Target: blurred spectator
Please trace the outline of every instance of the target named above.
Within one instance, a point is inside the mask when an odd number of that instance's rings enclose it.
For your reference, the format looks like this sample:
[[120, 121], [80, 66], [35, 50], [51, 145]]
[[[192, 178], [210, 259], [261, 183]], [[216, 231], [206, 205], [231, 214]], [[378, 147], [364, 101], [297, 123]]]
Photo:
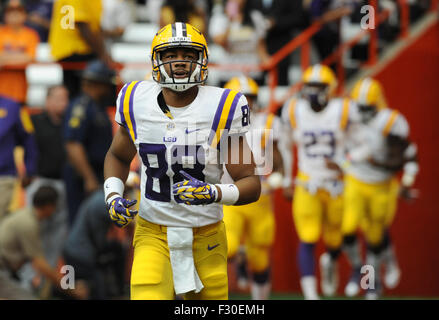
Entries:
[[204, 8], [204, 4], [202, 1], [192, 0], [166, 0], [163, 5], [161, 9], [160, 16], [160, 28], [172, 23], [177, 22], [186, 22], [190, 24], [200, 30], [200, 32], [204, 34], [206, 30], [207, 21], [207, 17]]
[[115, 102], [113, 83], [116, 73], [98, 59], [89, 63], [82, 74], [82, 93], [72, 101], [67, 110], [64, 125], [64, 135], [65, 145], [69, 162], [65, 168], [64, 177], [66, 183], [67, 199], [69, 211], [69, 224], [72, 225], [74, 218], [81, 203], [86, 197], [101, 187], [104, 181], [103, 172], [103, 166], [106, 153], [112, 141], [112, 124], [105, 108]]
[[38, 34], [33, 30], [25, 26], [27, 15], [24, 7], [19, 0], [10, 0], [7, 4], [4, 13], [4, 17], [5, 25], [0, 28], [0, 94], [11, 98], [17, 101], [21, 104], [24, 104], [26, 100], [27, 84], [25, 72], [25, 65], [33, 61], [35, 57], [37, 46], [39, 42]]
[[112, 42], [119, 39], [123, 34], [126, 28], [129, 24], [133, 22], [133, 18], [131, 13], [131, 9], [128, 3], [128, 0], [103, 0], [103, 13], [101, 21], [101, 26], [105, 39], [107, 49], [110, 53]]
[[[58, 199], [56, 211], [52, 216], [42, 221], [40, 225], [41, 231], [43, 248], [46, 259], [52, 267], [56, 267], [60, 257], [63, 244], [67, 236], [67, 216], [66, 194], [64, 182], [62, 179], [62, 174], [66, 159], [65, 154], [62, 136], [62, 127], [64, 115], [68, 104], [68, 90], [63, 86], [55, 86], [48, 89], [45, 107], [44, 111], [31, 117], [35, 130], [35, 137], [38, 148], [38, 159], [37, 176], [26, 190], [26, 195], [27, 203], [31, 203], [34, 193], [42, 186], [47, 185], [55, 188], [58, 194]], [[30, 264], [26, 264], [19, 271], [23, 286], [29, 286], [32, 280], [36, 275]]]
[[[47, 186], [38, 189], [34, 196], [32, 205], [15, 212], [7, 217], [1, 222], [0, 227], [0, 298], [11, 299], [34, 299], [33, 294], [21, 288], [16, 278], [16, 272], [26, 261], [31, 261], [33, 268], [46, 277], [56, 286], [60, 286], [63, 275], [59, 273], [56, 269], [52, 268], [44, 257], [41, 240], [39, 223], [51, 216], [55, 211], [57, 200], [57, 193], [55, 189]], [[68, 294], [78, 298], [83, 298], [87, 293], [85, 287], [79, 283], [76, 283], [75, 289], [66, 290]]]
[[28, 15], [26, 25], [35, 30], [38, 34], [41, 42], [47, 42], [50, 25], [51, 17], [52, 16], [53, 0], [27, 0], [25, 4]]
[[[54, 59], [59, 62], [88, 62], [97, 58], [110, 66], [113, 62], [105, 47], [104, 40], [101, 30], [102, 4], [102, 0], [55, 0], [49, 35], [49, 43], [51, 47], [51, 52]], [[79, 94], [81, 88], [80, 73], [77, 69], [73, 69], [68, 65], [63, 71], [64, 84], [69, 90], [71, 99], [75, 97]]]
[[36, 173], [37, 161], [37, 147], [33, 133], [33, 127], [30, 118], [25, 109], [19, 107], [18, 103], [6, 97], [0, 96], [0, 222], [4, 218], [8, 211], [12, 197], [17, 177], [17, 171], [14, 156], [14, 150], [16, 146], [22, 146], [24, 149], [24, 162], [26, 169], [26, 175], [20, 178], [23, 186], [27, 186], [30, 182], [32, 176]]
[[35, 130], [35, 136], [38, 147], [39, 154], [38, 163], [38, 168], [37, 172], [39, 177], [56, 180], [62, 180], [62, 171], [65, 161], [65, 155], [62, 137], [62, 126], [65, 112], [69, 102], [67, 88], [62, 85], [59, 85], [48, 88], [44, 110], [40, 114], [36, 114], [31, 117]]
[[311, 19], [311, 22], [319, 21], [323, 24], [320, 31], [315, 34], [313, 38], [313, 41], [316, 47], [320, 60], [322, 60], [329, 56], [338, 46], [340, 42], [339, 18], [352, 12], [349, 6], [349, 0], [304, 0], [305, 8], [308, 8]]
[[[209, 25], [209, 34], [213, 41], [224, 48], [225, 52], [221, 59], [221, 64], [244, 65], [250, 65], [254, 66], [268, 61], [269, 57], [265, 43], [266, 29], [265, 19], [260, 11], [256, 10], [251, 6], [251, 2], [246, 0], [227, 0], [225, 4], [225, 12], [220, 2], [215, 3]], [[228, 79], [234, 76], [239, 76], [242, 72], [235, 72], [228, 70], [226, 72], [218, 73], [221, 87]], [[257, 71], [249, 73], [249, 76], [255, 79], [259, 83], [263, 82], [263, 74]]]
[[110, 239], [108, 235], [115, 226], [109, 217], [103, 190], [98, 190], [84, 202], [82, 204], [65, 245], [63, 254], [65, 263], [74, 267], [76, 279], [84, 280], [88, 286], [90, 294], [89, 299], [106, 299], [120, 297], [124, 294], [125, 280], [125, 269], [127, 250], [119, 240], [115, 239]]
[[[272, 55], [279, 51], [284, 46], [293, 38], [293, 36], [301, 31], [309, 24], [309, 20], [303, 7], [303, 0], [258, 0], [258, 5], [265, 17], [268, 28], [266, 38], [267, 49], [269, 54]], [[290, 57], [288, 56], [278, 64], [278, 85], [288, 85], [288, 73], [290, 62]]]

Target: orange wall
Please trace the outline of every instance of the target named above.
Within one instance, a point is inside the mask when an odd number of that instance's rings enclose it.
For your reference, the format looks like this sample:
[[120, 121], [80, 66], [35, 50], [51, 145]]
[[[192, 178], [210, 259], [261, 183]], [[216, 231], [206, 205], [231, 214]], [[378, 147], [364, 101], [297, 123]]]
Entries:
[[[401, 284], [395, 290], [385, 292], [392, 295], [411, 296], [439, 296], [439, 201], [438, 187], [439, 183], [439, 28], [438, 23], [424, 33], [420, 38], [375, 76], [383, 83], [390, 107], [400, 110], [407, 118], [411, 126], [411, 137], [418, 144], [421, 169], [415, 187], [421, 191], [420, 199], [411, 205], [400, 200], [398, 212], [391, 230], [392, 235], [402, 270]], [[298, 241], [292, 222], [291, 205], [278, 192], [275, 196], [275, 206], [277, 229], [273, 254], [273, 292], [300, 292], [296, 257]], [[342, 294], [342, 289], [348, 279], [349, 267], [343, 255], [340, 261], [341, 275], [339, 293]], [[320, 242], [317, 253], [322, 253], [323, 247]]]

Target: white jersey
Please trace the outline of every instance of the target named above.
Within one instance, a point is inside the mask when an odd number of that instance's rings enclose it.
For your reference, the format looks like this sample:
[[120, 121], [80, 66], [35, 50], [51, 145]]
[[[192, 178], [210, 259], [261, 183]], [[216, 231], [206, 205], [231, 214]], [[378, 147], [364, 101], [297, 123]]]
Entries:
[[[263, 112], [258, 112], [256, 113], [252, 113], [250, 121], [250, 128], [246, 135], [246, 139], [252, 152], [256, 168], [256, 174], [260, 176], [263, 179], [272, 172], [273, 166], [273, 143], [279, 140], [282, 130], [282, 124], [278, 116], [271, 113], [270, 114]], [[224, 175], [222, 179], [222, 183], [233, 183], [233, 181], [226, 169], [224, 171]], [[263, 183], [261, 193], [267, 193], [265, 185]]]
[[[318, 112], [313, 111], [308, 101], [304, 99], [291, 99], [285, 106], [282, 111], [282, 120], [289, 132], [284, 138], [288, 141], [287, 146], [292, 142], [297, 146], [298, 162], [298, 175], [299, 179], [298, 183], [302, 183], [306, 181], [307, 186], [314, 189], [321, 188], [329, 190], [332, 193], [339, 194], [342, 190], [342, 184], [337, 182], [338, 172], [327, 167], [326, 159], [336, 162], [340, 159], [344, 159], [345, 146], [350, 130], [358, 125], [360, 120], [357, 105], [349, 99], [334, 98], [330, 100], [327, 106], [322, 111]], [[286, 162], [284, 166], [286, 173], [290, 170], [291, 164]], [[287, 148], [284, 158], [291, 158], [286, 153], [290, 153], [289, 148]]]
[[[356, 134], [355, 140], [361, 143], [367, 143], [370, 149], [371, 157], [378, 162], [384, 162], [387, 153], [386, 148], [386, 139], [389, 134], [396, 135], [403, 138], [407, 138], [409, 135], [409, 126], [404, 116], [395, 110], [386, 108], [381, 110], [360, 130]], [[372, 165], [368, 160], [363, 160], [365, 161], [354, 162], [347, 168], [347, 172], [359, 180], [368, 183], [377, 183], [389, 180], [394, 174], [388, 170], [384, 170]], [[351, 146], [350, 151], [355, 152], [355, 146]]]
[[229, 135], [243, 134], [248, 130], [249, 110], [246, 99], [241, 93], [232, 90], [199, 85], [197, 97], [186, 109], [174, 118], [160, 109], [158, 98], [162, 88], [153, 81], [135, 81], [125, 85], [120, 92], [117, 101], [116, 121], [127, 129], [142, 161], [141, 182], [141, 198], [139, 208], [139, 216], [153, 223], [175, 227], [198, 227], [214, 223], [222, 219], [222, 205], [217, 203], [196, 206], [183, 204], [172, 195], [172, 184], [184, 180], [179, 171], [183, 170], [197, 179], [214, 184], [220, 183], [223, 174], [222, 165], [218, 159], [222, 141]]

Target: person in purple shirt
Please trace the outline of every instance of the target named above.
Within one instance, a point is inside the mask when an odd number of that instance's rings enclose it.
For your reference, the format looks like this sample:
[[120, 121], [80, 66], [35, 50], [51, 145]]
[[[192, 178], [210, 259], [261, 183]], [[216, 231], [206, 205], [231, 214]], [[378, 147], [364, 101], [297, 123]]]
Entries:
[[22, 146], [24, 149], [24, 163], [26, 168], [26, 172], [24, 176], [20, 177], [22, 186], [25, 187], [30, 183], [31, 177], [35, 174], [37, 166], [37, 148], [33, 133], [33, 127], [30, 118], [25, 109], [20, 108], [19, 103], [4, 96], [0, 96], [0, 222], [8, 212], [18, 174], [16, 167], [14, 155], [14, 150], [16, 146]]

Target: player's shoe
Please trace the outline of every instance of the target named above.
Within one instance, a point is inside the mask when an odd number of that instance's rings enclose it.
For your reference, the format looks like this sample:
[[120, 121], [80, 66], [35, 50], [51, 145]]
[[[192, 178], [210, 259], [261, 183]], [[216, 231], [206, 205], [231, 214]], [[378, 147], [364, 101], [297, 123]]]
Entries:
[[387, 264], [385, 269], [384, 282], [385, 286], [389, 289], [393, 289], [396, 288], [399, 283], [401, 274], [401, 272], [397, 264]]
[[320, 264], [321, 280], [321, 288], [324, 295], [330, 297], [334, 296], [336, 292], [338, 285], [338, 280], [337, 263], [332, 260], [329, 253], [325, 253], [320, 256], [320, 261], [319, 259]]
[[354, 270], [345, 288], [345, 295], [348, 297], [353, 297], [358, 295], [360, 291], [360, 283], [361, 275], [359, 271], [358, 270]]

